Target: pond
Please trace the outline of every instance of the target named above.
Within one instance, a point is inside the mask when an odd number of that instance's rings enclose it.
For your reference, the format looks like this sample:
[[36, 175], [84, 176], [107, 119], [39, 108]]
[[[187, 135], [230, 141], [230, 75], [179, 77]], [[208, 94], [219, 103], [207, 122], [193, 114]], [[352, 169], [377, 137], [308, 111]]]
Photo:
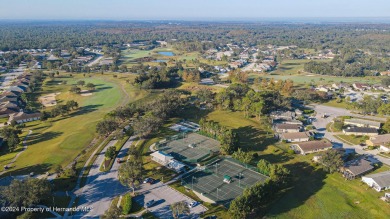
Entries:
[[166, 51], [161, 51], [163, 52], [158, 52], [158, 54], [166, 56], [172, 56], [176, 55], [172, 52]]
[[168, 60], [162, 59], [158, 59], [156, 60], [152, 61], [154, 62], [168, 62]]

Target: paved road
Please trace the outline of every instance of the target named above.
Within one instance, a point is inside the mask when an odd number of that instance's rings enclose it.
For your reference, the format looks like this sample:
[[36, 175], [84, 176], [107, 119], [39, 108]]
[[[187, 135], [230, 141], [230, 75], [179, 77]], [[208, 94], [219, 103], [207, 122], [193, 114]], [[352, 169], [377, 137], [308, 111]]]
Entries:
[[[121, 185], [117, 177], [120, 164], [115, 161], [110, 171], [106, 172], [100, 172], [99, 170], [100, 166], [104, 159], [104, 154], [107, 148], [114, 145], [117, 142], [111, 140], [98, 156], [91, 168], [88, 176], [87, 181], [85, 186], [77, 190], [75, 193], [79, 198], [78, 207], [85, 207], [92, 208], [92, 210], [88, 212], [81, 212], [71, 218], [97, 218], [105, 212], [109, 207], [113, 199], [118, 196], [123, 195], [130, 190], [129, 189]], [[132, 143], [134, 139], [132, 136], [124, 145], [116, 158], [124, 158], [127, 154], [127, 152]]]
[[[381, 121], [385, 121], [387, 119], [373, 116], [365, 116], [354, 114], [349, 111], [345, 109], [339, 108], [320, 105], [316, 105], [312, 108], [317, 112], [316, 118], [313, 124], [317, 129], [317, 131], [323, 135], [326, 138], [332, 141], [336, 147], [352, 148], [355, 149], [356, 153], [363, 154], [368, 154], [372, 156], [373, 160], [377, 160], [381, 162], [390, 166], [390, 159], [382, 157], [378, 155], [379, 151], [377, 150], [363, 150], [361, 146], [348, 144], [341, 141], [334, 136], [335, 133], [327, 132], [326, 127], [327, 124], [333, 121], [333, 119], [339, 116], [352, 116], [356, 117], [369, 119]], [[325, 113], [330, 116], [327, 118], [321, 118]]]
[[[160, 181], [160, 182], [156, 183], [152, 185], [146, 184], [142, 184], [140, 188], [136, 191], [140, 194], [134, 198], [136, 202], [143, 206], [152, 199], [157, 202], [151, 207], [147, 209], [149, 211], [159, 218], [165, 218], [163, 219], [173, 218], [172, 213], [170, 209], [170, 205], [176, 202], [183, 201], [190, 203], [194, 201], [194, 200], [183, 194], [173, 189]], [[207, 208], [202, 205], [197, 205], [191, 209], [190, 215], [186, 216], [182, 216], [179, 218], [199, 218], [200, 213], [207, 211]]]

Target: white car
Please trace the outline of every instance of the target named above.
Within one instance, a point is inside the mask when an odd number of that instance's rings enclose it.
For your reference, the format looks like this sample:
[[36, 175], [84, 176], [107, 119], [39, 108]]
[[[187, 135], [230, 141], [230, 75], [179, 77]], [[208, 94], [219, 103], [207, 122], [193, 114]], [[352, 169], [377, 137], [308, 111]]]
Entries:
[[192, 208], [198, 205], [199, 203], [195, 201], [188, 204], [189, 209], [190, 208]]

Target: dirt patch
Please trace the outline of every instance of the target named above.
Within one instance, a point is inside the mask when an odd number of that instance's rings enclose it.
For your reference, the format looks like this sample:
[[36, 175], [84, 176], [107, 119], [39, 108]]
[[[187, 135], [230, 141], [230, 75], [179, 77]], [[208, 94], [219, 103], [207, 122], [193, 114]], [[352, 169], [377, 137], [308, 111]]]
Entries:
[[46, 107], [49, 107], [57, 105], [57, 102], [55, 97], [61, 93], [53, 93], [40, 97], [39, 98], [40, 103]]
[[93, 93], [88, 90], [81, 90], [80, 95], [83, 96], [91, 96], [92, 94]]

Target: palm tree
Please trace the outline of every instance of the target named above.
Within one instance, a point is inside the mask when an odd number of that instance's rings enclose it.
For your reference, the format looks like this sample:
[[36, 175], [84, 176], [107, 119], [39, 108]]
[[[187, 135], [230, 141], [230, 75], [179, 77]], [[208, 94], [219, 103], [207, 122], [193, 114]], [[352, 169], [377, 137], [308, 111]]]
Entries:
[[175, 218], [179, 218], [179, 215], [184, 214], [189, 215], [190, 213], [190, 209], [186, 202], [184, 201], [179, 201], [181, 202], [177, 202], [170, 205], [170, 208], [172, 212], [173, 217]]

